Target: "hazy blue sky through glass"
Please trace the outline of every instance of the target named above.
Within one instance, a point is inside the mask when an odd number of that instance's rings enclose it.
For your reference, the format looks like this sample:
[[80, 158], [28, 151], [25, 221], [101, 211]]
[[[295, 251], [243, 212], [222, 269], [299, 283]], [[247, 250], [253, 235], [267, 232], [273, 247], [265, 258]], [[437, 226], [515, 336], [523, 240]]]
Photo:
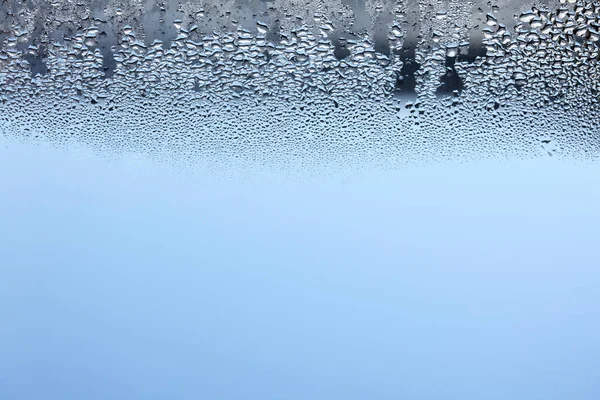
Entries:
[[6, 144], [0, 153], [0, 400], [75, 399], [130, 399], [268, 400], [291, 399], [530, 400], [596, 400], [600, 398], [600, 262], [598, 247], [600, 220], [597, 165], [559, 163], [554, 161], [489, 163], [416, 168], [396, 173], [367, 172], [343, 181], [327, 178], [281, 183], [222, 181], [180, 176], [144, 165], [134, 168], [96, 158]]

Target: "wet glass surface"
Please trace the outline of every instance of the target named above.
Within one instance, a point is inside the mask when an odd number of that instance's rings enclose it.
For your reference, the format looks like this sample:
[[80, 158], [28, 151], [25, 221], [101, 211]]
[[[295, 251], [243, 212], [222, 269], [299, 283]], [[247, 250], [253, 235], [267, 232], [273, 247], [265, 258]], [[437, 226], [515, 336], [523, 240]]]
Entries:
[[596, 242], [599, 234], [600, 4], [596, 1], [389, 1], [385, 0], [111, 1], [32, 0], [0, 2], [0, 399], [438, 399], [595, 400], [599, 398], [600, 264]]

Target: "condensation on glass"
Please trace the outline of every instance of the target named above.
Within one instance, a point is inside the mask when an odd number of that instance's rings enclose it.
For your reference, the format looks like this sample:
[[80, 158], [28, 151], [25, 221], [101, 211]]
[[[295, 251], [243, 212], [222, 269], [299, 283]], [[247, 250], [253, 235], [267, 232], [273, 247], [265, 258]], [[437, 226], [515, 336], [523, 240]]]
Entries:
[[525, 2], [518, 0], [474, 1], [303, 0], [149, 1], [33, 0], [26, 2], [6, 0], [0, 4], [0, 135], [17, 140], [42, 141], [58, 146], [87, 146], [105, 154], [144, 153], [159, 159], [209, 163], [216, 166], [250, 164], [290, 166], [347, 165], [364, 162], [386, 165], [456, 158], [519, 157], [561, 157], [596, 158], [600, 151], [600, 96], [600, 3], [596, 1], [547, 1]]

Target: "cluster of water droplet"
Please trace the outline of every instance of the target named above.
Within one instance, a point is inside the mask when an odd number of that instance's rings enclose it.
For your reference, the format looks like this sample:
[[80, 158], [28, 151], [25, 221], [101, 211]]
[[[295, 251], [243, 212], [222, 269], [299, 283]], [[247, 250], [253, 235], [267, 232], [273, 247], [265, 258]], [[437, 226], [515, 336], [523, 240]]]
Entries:
[[[300, 18], [286, 32], [258, 19], [251, 30], [238, 24], [236, 29], [205, 32], [191, 18], [172, 20], [176, 35], [169, 41], [151, 40], [133, 24], [120, 26], [116, 45], [109, 49], [102, 45], [106, 22], [100, 18], [82, 17], [81, 29], [60, 41], [45, 34], [33, 39], [34, 26], [15, 17], [0, 44], [0, 133], [20, 138], [43, 138], [57, 144], [83, 143], [108, 153], [149, 152], [164, 158], [190, 161], [209, 160], [221, 163], [275, 163], [304, 168], [309, 164], [344, 164], [360, 162], [391, 164], [412, 160], [544, 154], [595, 157], [600, 149], [600, 134], [595, 126], [600, 117], [599, 97], [600, 5], [594, 1], [567, 2], [555, 10], [533, 8], [519, 15], [511, 26], [499, 22], [493, 9], [483, 17], [484, 28], [466, 28], [458, 16], [472, 11], [453, 1], [446, 9], [433, 8], [421, 15], [432, 19], [421, 21], [412, 56], [404, 54], [410, 46], [410, 13], [405, 6], [381, 7], [370, 5], [372, 15], [390, 14], [383, 49], [372, 33], [343, 35], [326, 13], [313, 12], [310, 25]], [[484, 52], [471, 59], [461, 57], [474, 44], [467, 37], [481, 32]], [[405, 83], [414, 79], [414, 88]], [[123, 12], [116, 7], [114, 16]]]

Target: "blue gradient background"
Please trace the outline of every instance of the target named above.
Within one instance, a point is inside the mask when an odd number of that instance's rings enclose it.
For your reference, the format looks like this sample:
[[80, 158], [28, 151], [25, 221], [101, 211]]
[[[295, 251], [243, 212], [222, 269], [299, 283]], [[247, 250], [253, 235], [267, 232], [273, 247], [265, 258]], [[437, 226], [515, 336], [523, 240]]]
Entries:
[[177, 174], [142, 163], [134, 167], [74, 152], [65, 153], [3, 142], [0, 153], [0, 400], [72, 399], [328, 399], [596, 400], [600, 398], [600, 214], [599, 165], [556, 161], [477, 163], [423, 167], [393, 173], [367, 172], [341, 180], [331, 177], [284, 182], [211, 180]]

